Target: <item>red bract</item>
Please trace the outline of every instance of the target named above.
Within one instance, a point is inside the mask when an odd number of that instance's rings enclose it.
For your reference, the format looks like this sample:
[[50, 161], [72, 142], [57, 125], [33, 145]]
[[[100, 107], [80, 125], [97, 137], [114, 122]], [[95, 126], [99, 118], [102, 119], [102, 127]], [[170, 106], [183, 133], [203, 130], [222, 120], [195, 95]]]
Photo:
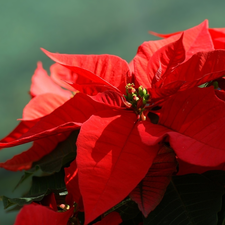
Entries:
[[[124, 95], [124, 84], [134, 82], [137, 89], [141, 85], [146, 88], [151, 95], [151, 103], [161, 101], [180, 90], [185, 90], [191, 87], [197, 86], [220, 77], [224, 71], [224, 64], [218, 63], [215, 59], [220, 57], [220, 63], [225, 58], [225, 51], [215, 51], [208, 29], [207, 20], [201, 24], [184, 32], [159, 41], [151, 41], [143, 43], [139, 48], [137, 54], [134, 58], [131, 64], [131, 69], [126, 62], [118, 57], [106, 55], [92, 56], [76, 55], [72, 55], [53, 53], [43, 50], [52, 60], [64, 66], [71, 71], [69, 79], [68, 78], [68, 69], [63, 76], [62, 70], [57, 74], [55, 69], [55, 76], [73, 84], [72, 86], [82, 92], [93, 95], [100, 91], [105, 91], [106, 88]], [[187, 68], [190, 71], [186, 72]]]
[[[150, 143], [148, 148], [151, 153], [150, 159], [138, 149], [138, 153], [134, 153], [123, 156], [127, 151], [126, 144], [120, 146], [114, 147], [114, 142], [119, 143], [126, 143], [130, 145], [131, 141], [130, 136], [133, 132], [133, 128], [128, 126], [134, 124], [135, 119], [127, 124], [123, 118], [123, 114], [127, 121], [129, 116], [127, 111], [118, 113], [119, 118], [112, 116], [109, 112], [105, 111], [103, 113], [92, 117], [82, 125], [77, 143], [78, 151], [77, 161], [79, 177], [79, 183], [84, 203], [84, 207], [86, 214], [86, 223], [90, 222], [99, 215], [123, 199], [136, 185], [146, 174], [157, 154], [151, 149], [156, 147], [155, 152], [158, 152], [159, 148], [155, 145], [168, 136], [177, 143], [182, 143], [182, 137], [178, 138], [172, 138], [176, 133], [170, 134], [171, 131], [167, 128], [154, 125], [147, 121], [142, 122], [146, 126], [145, 130], [139, 130], [135, 136], [143, 137], [147, 134], [151, 136], [148, 139]], [[152, 103], [156, 100], [162, 100], [166, 101], [166, 98], [180, 90], [186, 90], [221, 76], [225, 68], [223, 63], [218, 64], [216, 58], [220, 57], [225, 58], [225, 51], [212, 51], [213, 47], [206, 27], [204, 24], [196, 28], [186, 32], [186, 39], [188, 34], [193, 32], [197, 33], [192, 44], [185, 42], [185, 35], [177, 37], [176, 41], [168, 44], [158, 50], [151, 55], [147, 50], [146, 43], [144, 43], [145, 49], [145, 53], [149, 58], [143, 56], [143, 50], [141, 58], [139, 51], [133, 62], [134, 67], [134, 71], [124, 73], [123, 75], [128, 81], [133, 79], [137, 81], [136, 86], [141, 84], [150, 92], [152, 99]], [[112, 82], [111, 78], [97, 73], [92, 68], [91, 63], [85, 64], [87, 57], [70, 55], [53, 54], [45, 51], [53, 60], [65, 66], [73, 72], [87, 78], [87, 74], [91, 74], [90, 79], [94, 88], [93, 82], [97, 82], [106, 85], [108, 81]], [[157, 187], [157, 180], [152, 186], [160, 190], [159, 195], [151, 202], [147, 201], [148, 206], [143, 206], [144, 202], [140, 203], [139, 207], [146, 216], [155, 207], [161, 199], [168, 183], [167, 180], [161, 187]], [[224, 158], [219, 158], [212, 163], [203, 161], [199, 164], [213, 168], [220, 165], [224, 160]], [[201, 44], [199, 42], [202, 34], [208, 34], [206, 40], [209, 44], [209, 48], [204, 49], [200, 48]], [[125, 157], [127, 162], [132, 165], [138, 170], [138, 175], [127, 166], [123, 166]], [[170, 177], [175, 170], [175, 165], [173, 162], [167, 170], [172, 172], [166, 175], [164, 170], [164, 176]], [[132, 137], [132, 146], [129, 148], [131, 153], [143, 140], [138, 141], [136, 145]], [[146, 63], [146, 68], [136, 66], [141, 62]], [[77, 64], [84, 65], [83, 71], [78, 70]], [[120, 93], [110, 85], [108, 88], [116, 93]], [[120, 138], [118, 130], [122, 131], [124, 141]], [[116, 88], [120, 89], [121, 96], [124, 92], [117, 83]], [[182, 147], [176, 147], [170, 143], [175, 151], [175, 152]], [[169, 104], [165, 109], [166, 115], [170, 108]], [[99, 56], [99, 61], [102, 62], [105, 56]], [[191, 159], [187, 163], [198, 164]], [[211, 50], [207, 52], [197, 52], [200, 50]], [[114, 123], [122, 125], [121, 127], [115, 127]], [[149, 162], [145, 170], [144, 162]], [[150, 188], [145, 196], [151, 194]], [[190, 57], [185, 56], [187, 49]], [[107, 78], [106, 82], [102, 81], [102, 77]], [[130, 79], [131, 72], [133, 72], [134, 77]], [[185, 153], [190, 150], [183, 147]], [[95, 158], [94, 154], [98, 154], [100, 158]], [[110, 60], [106, 66], [111, 67]], [[196, 97], [197, 91], [192, 90]], [[136, 156], [133, 162], [131, 156]], [[180, 173], [185, 173], [181, 171], [185, 168], [180, 168]], [[128, 128], [127, 132], [121, 128]], [[137, 158], [143, 160], [138, 163]], [[83, 85], [85, 91], [87, 84]], [[201, 148], [196, 149], [197, 153]], [[214, 154], [213, 150], [208, 151]], [[111, 98], [111, 103], [115, 98]], [[194, 112], [198, 115], [198, 110]], [[206, 156], [206, 159], [212, 157]], [[147, 45], [151, 46], [151, 42]], [[174, 114], [170, 114], [174, 118]], [[119, 173], [115, 173], [118, 169]], [[143, 193], [142, 189], [139, 193]], [[84, 67], [88, 65], [87, 69]]]
[[35, 96], [47, 93], [52, 93], [63, 96], [64, 97], [68, 99], [71, 97], [71, 93], [68, 91], [63, 89], [58, 85], [48, 76], [47, 72], [43, 69], [42, 64], [41, 62], [38, 62], [37, 67], [34, 74], [32, 78], [32, 83], [30, 89], [30, 93], [32, 97], [36, 97]]
[[[223, 167], [225, 146], [222, 141], [225, 119], [224, 113], [225, 105], [223, 98], [217, 98], [212, 87], [201, 89], [196, 86], [220, 78], [225, 72], [225, 50], [214, 50], [206, 21], [198, 26], [160, 41], [152, 41], [143, 43], [139, 48], [137, 54], [129, 66], [127, 62], [117, 56], [105, 55], [72, 55], [53, 53], [43, 50], [47, 55], [57, 63], [51, 69], [53, 79], [59, 84], [73, 91], [80, 91], [74, 97], [64, 102], [65, 96], [62, 92], [46, 93], [35, 97], [24, 110], [24, 118], [31, 119], [28, 121], [22, 120], [19, 126], [8, 136], [0, 142], [1, 148], [14, 146], [32, 141], [34, 141], [33, 148], [0, 165], [5, 168], [18, 169], [27, 169], [34, 162], [53, 150], [60, 136], [62, 141], [72, 130], [80, 130], [77, 140], [77, 158], [65, 172], [66, 176], [65, 181], [68, 191], [78, 204], [83, 201], [86, 225], [130, 195], [133, 200], [137, 202], [140, 209], [145, 217], [158, 205], [162, 198], [172, 175], [176, 173], [177, 165], [174, 152], [179, 163], [179, 174], [194, 172], [199, 173], [210, 169], [217, 169]], [[154, 125], [148, 116], [150, 109], [152, 114], [156, 113], [160, 118]], [[156, 111], [156, 106], [161, 106], [160, 110]]]
[[22, 120], [31, 120], [42, 117], [50, 113], [67, 101], [70, 98], [67, 98], [63, 96], [51, 93], [46, 93], [37, 96], [30, 100], [30, 101], [25, 107], [23, 111], [23, 115]]
[[176, 166], [176, 162], [175, 155], [172, 149], [165, 146], [162, 146], [154, 160], [153, 163], [145, 177], [138, 185], [130, 194], [130, 196], [134, 201], [138, 203], [139, 208], [142, 212], [145, 217], [157, 206], [162, 199], [164, 194], [173, 174], [175, 174], [177, 170]]
[[[90, 222], [95, 218], [125, 198], [145, 176], [154, 159], [157, 154], [159, 148], [158, 143], [160, 140], [160, 130], [157, 132], [158, 138], [145, 131], [150, 129], [150, 123], [137, 122], [135, 114], [124, 111], [118, 111], [114, 113], [110, 111], [103, 111], [100, 115], [92, 116], [82, 127], [77, 142], [77, 146], [78, 150], [77, 154], [78, 176], [81, 193], [83, 197], [84, 207], [86, 215], [86, 223]], [[90, 199], [90, 193], [92, 196]]]
[[[183, 39], [182, 44], [178, 45], [179, 48], [175, 48], [174, 51], [177, 51], [175, 59], [175, 53], [172, 57], [168, 55], [168, 58], [164, 58], [167, 59], [166, 64], [170, 59], [172, 63], [173, 61], [173, 65], [170, 64], [171, 70], [175, 66], [174, 63], [176, 58], [179, 57], [181, 61], [176, 63], [182, 63], [182, 61], [189, 59], [194, 54], [198, 52], [214, 50], [214, 48], [208, 30], [208, 24], [206, 20], [204, 22], [197, 26], [187, 30], [183, 32], [179, 32], [169, 36], [170, 37], [162, 40], [148, 42], [144, 42], [138, 49], [137, 55], [134, 61], [136, 61], [134, 67], [136, 67], [136, 74], [138, 71], [140, 75], [140, 81], [144, 81], [141, 78], [141, 73], [147, 74], [148, 66], [151, 61], [151, 57], [159, 50], [167, 45], [172, 43], [178, 40], [183, 34]], [[183, 54], [185, 50], [186, 54]], [[162, 60], [161, 63], [165, 63]], [[156, 61], [155, 63], [160, 63]], [[169, 51], [171, 52], [173, 53], [173, 51]]]
[[71, 208], [65, 212], [58, 212], [54, 211], [51, 209], [41, 205], [35, 204], [31, 204], [23, 207], [16, 218], [15, 225], [31, 225], [29, 224], [37, 225], [41, 225], [39, 224], [46, 225], [67, 225], [69, 219], [73, 213], [73, 208]]
[[74, 202], [78, 203], [80, 207], [81, 203], [80, 205], [79, 203], [82, 201], [82, 197], [80, 193], [80, 190], [78, 182], [78, 171], [75, 159], [70, 165], [70, 167], [69, 168], [65, 168], [65, 182], [68, 192], [68, 193], [72, 194]]
[[[208, 28], [208, 20], [206, 20], [203, 22], [208, 30], [207, 35], [210, 34], [211, 38], [213, 44], [215, 49], [224, 49], [225, 47], [225, 28]], [[163, 38], [169, 38], [178, 36], [179, 34], [183, 32], [183, 31], [167, 34], [162, 34], [151, 31], [149, 33], [155, 36], [157, 36]], [[198, 37], [199, 39], [204, 40], [204, 38], [208, 38], [203, 36], [205, 35], [203, 35]], [[200, 44], [199, 47], [203, 48], [205, 44], [206, 43], [198, 43]], [[193, 29], [192, 27], [191, 29]]]
[[[41, 61], [39, 62], [32, 78], [32, 82], [30, 90], [30, 93], [33, 98], [30, 101], [25, 107], [23, 111], [23, 115], [22, 120], [16, 128], [5, 138], [0, 141], [6, 142], [15, 140], [28, 131], [34, 124], [38, 122], [40, 118], [50, 113], [67, 101], [72, 95], [70, 91], [64, 90], [59, 86], [48, 76], [46, 71], [42, 67]], [[50, 137], [46, 139], [42, 139], [34, 141], [32, 147], [27, 151], [15, 156], [11, 159], [4, 163], [0, 163], [0, 166], [6, 169], [14, 171], [26, 169], [26, 170], [31, 168], [33, 162], [38, 160], [50, 152], [56, 147], [59, 142], [64, 140], [68, 135], [70, 133], [63, 133], [65, 134], [60, 134], [54, 137]]]
[[[163, 107], [160, 115], [159, 124], [163, 125], [177, 132], [169, 132], [169, 141], [171, 146], [175, 151], [179, 159], [192, 165], [195, 165], [203, 167], [218, 167], [215, 169], [221, 169], [221, 167], [224, 163], [225, 157], [224, 153], [225, 147], [223, 139], [224, 127], [225, 117], [224, 112], [225, 102], [218, 99], [215, 95], [213, 88], [198, 89], [194, 88], [191, 92], [187, 91], [172, 97], [167, 101]], [[180, 167], [179, 174], [184, 174], [183, 169], [189, 172], [187, 168]], [[196, 168], [195, 172], [199, 172]]]
[[114, 212], [111, 213], [105, 217], [100, 221], [94, 224], [97, 225], [118, 225], [123, 222], [122, 221], [122, 220], [119, 214], [120, 213]]
[[[17, 170], [29, 169], [33, 162], [38, 160], [50, 152], [55, 148], [59, 141], [64, 140], [69, 134], [65, 131], [70, 131], [75, 129], [79, 129], [82, 123], [88, 119], [91, 115], [100, 110], [108, 109], [108, 107], [104, 104], [99, 103], [93, 100], [89, 97], [82, 94], [76, 94], [75, 96], [65, 103], [56, 109], [50, 114], [37, 119], [26, 121], [22, 121], [14, 131], [5, 138], [1, 140], [0, 148], [6, 147], [10, 147], [29, 142], [34, 141], [33, 146], [27, 151], [15, 156], [10, 160], [6, 162], [1, 164], [0, 166], [8, 169], [12, 166], [12, 170], [16, 170], [16, 166], [18, 165]], [[50, 136], [54, 134], [57, 136]], [[80, 101], [82, 103], [80, 106]]]

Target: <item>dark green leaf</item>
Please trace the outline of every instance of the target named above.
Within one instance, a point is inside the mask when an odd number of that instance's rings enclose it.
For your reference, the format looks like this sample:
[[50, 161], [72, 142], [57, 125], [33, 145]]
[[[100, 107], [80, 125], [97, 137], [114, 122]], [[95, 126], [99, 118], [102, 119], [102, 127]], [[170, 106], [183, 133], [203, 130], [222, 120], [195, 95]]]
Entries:
[[137, 202], [136, 204], [132, 199], [128, 198], [118, 204], [114, 207], [115, 209], [115, 211], [119, 212], [120, 215], [123, 221], [132, 219], [132, 218], [136, 217], [136, 215], [141, 211], [138, 208]]
[[38, 171], [39, 167], [34, 167], [36, 168], [31, 169], [33, 170], [25, 171], [23, 175], [16, 186], [15, 187], [13, 191], [21, 184], [31, 176], [37, 171]]
[[106, 212], [104, 215], [105, 216], [114, 211], [117, 211], [120, 215], [123, 221], [121, 224], [121, 225], [125, 225], [138, 224], [142, 221], [142, 214], [139, 209], [137, 203], [132, 200], [129, 197], [119, 203], [115, 206]]
[[26, 204], [28, 204], [34, 201], [40, 201], [47, 195], [52, 191], [57, 193], [63, 191], [67, 190], [66, 189], [64, 181], [64, 170], [63, 168], [60, 172], [52, 174], [52, 175], [40, 177], [35, 177], [37, 176], [32, 177], [32, 185], [29, 191], [25, 196], [18, 198], [9, 198], [5, 196], [1, 196], [1, 201], [2, 199], [3, 203], [5, 209], [10, 208], [8, 207], [18, 204], [16, 205], [22, 206]]
[[[208, 171], [204, 173], [204, 176], [208, 177], [208, 178], [214, 182], [223, 186], [224, 188], [225, 184], [225, 171], [219, 170], [211, 170], [213, 171]], [[219, 213], [218, 214], [218, 224], [216, 225], [225, 225], [225, 195], [223, 195], [222, 200], [222, 207]]]
[[64, 169], [61, 170], [61, 171], [48, 176], [36, 177], [37, 176], [32, 177], [32, 184], [31, 188], [27, 194], [25, 195], [28, 196], [38, 196], [43, 194], [47, 194], [50, 191], [61, 191], [66, 189], [64, 181]]
[[149, 112], [148, 115], [149, 118], [153, 124], [158, 124], [159, 118], [160, 117], [156, 114], [152, 112]]
[[203, 175], [195, 174], [189, 174], [182, 176], [175, 176], [168, 187], [163, 199], [153, 212], [150, 213], [148, 217], [144, 219], [144, 225], [208, 225], [217, 225], [217, 213], [221, 210], [222, 200], [222, 196], [224, 192], [224, 188], [216, 183], [212, 181]]
[[15, 206], [10, 208], [6, 210], [6, 213], [14, 212], [18, 212], [23, 206], [15, 205]]
[[224, 225], [225, 223], [225, 195], [223, 195], [222, 200], [222, 206], [221, 210], [218, 214], [218, 224], [216, 225]]
[[205, 176], [214, 182], [215, 182], [223, 186], [225, 186], [225, 171], [219, 170], [211, 170], [213, 171], [208, 171], [203, 174]]
[[14, 205], [17, 205], [22, 206], [26, 204], [28, 204], [34, 201], [38, 201], [42, 200], [45, 195], [46, 194], [44, 194], [37, 196], [33, 197], [29, 197], [13, 198], [9, 198], [5, 196], [1, 196], [2, 202], [3, 200], [4, 209], [6, 209]]
[[79, 132], [79, 130], [76, 130], [72, 132], [67, 139], [59, 143], [55, 149], [52, 152], [45, 156], [37, 162], [33, 163], [33, 167], [39, 166], [43, 172], [51, 173], [54, 172], [59, 172], [62, 167], [62, 166], [75, 159], [76, 155], [76, 142]]

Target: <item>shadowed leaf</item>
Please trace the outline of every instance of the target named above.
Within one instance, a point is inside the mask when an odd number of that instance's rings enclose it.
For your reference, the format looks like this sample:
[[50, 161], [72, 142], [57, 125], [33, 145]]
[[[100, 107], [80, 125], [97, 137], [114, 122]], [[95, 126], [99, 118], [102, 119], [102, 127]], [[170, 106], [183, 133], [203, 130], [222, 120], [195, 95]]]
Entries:
[[153, 163], [145, 177], [131, 193], [130, 195], [131, 199], [135, 201], [138, 205], [140, 209], [145, 217], [159, 204], [162, 199], [164, 194], [173, 174], [177, 171], [177, 164], [173, 150], [165, 146], [162, 146], [154, 160]]
[[163, 199], [153, 212], [150, 213], [148, 217], [144, 221], [144, 225], [163, 225], [161, 224], [170, 225], [212, 225], [217, 225], [217, 213], [220, 211], [222, 203], [222, 196], [224, 193], [224, 188], [220, 185], [216, 184], [209, 179], [203, 175], [195, 174], [189, 174], [182, 176], [175, 176], [168, 187]]
[[26, 204], [28, 204], [34, 201], [41, 201], [44, 197], [45, 195], [49, 194], [50, 191], [54, 191], [58, 192], [64, 190], [65, 190], [64, 175], [64, 170], [59, 171], [61, 172], [48, 176], [38, 177], [33, 177], [32, 180], [32, 185], [30, 189], [26, 195], [22, 197], [18, 198], [9, 198], [5, 196], [1, 196], [3, 203], [5, 209], [6, 209], [16, 204], [20, 206], [22, 206]]
[[55, 149], [50, 153], [42, 158], [38, 161], [33, 163], [33, 167], [39, 166], [42, 171], [45, 172], [50, 173], [55, 172], [59, 172], [63, 165], [75, 159], [76, 155], [76, 142], [79, 132], [79, 130], [75, 130], [69, 135], [67, 139], [59, 143]]

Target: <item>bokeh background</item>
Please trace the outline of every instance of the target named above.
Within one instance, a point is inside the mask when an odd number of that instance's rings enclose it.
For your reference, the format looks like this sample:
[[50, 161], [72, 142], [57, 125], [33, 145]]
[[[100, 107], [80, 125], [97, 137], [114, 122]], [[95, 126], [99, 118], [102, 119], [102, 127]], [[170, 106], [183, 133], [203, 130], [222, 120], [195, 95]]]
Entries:
[[[37, 61], [42, 61], [46, 71], [52, 63], [40, 50], [40, 46], [52, 52], [68, 53], [91, 54], [115, 54], [129, 61], [133, 58], [139, 45], [144, 41], [157, 39], [147, 33], [151, 30], [161, 33], [168, 33], [186, 29], [201, 23], [204, 19], [208, 19], [210, 27], [225, 27], [225, 19], [224, 15], [225, 1], [221, 0], [214, 1], [210, 0], [145, 0], [115, 0], [111, 1], [101, 0], [89, 0], [84, 1], [72, 0], [47, 0], [43, 1], [31, 0], [0, 0], [0, 138], [2, 138], [12, 130], [18, 123], [17, 118], [21, 118], [23, 108], [28, 102], [30, 98], [29, 91], [31, 77], [36, 67]], [[11, 172], [0, 168], [0, 196], [4, 195], [12, 197], [18, 197], [29, 188], [30, 181], [29, 180], [13, 192], [13, 189], [24, 172]], [[15, 155], [28, 148], [29, 144], [0, 151], [0, 162], [3, 162]], [[0, 225], [9, 225], [14, 223], [17, 212], [5, 213], [2, 202], [0, 202]]]

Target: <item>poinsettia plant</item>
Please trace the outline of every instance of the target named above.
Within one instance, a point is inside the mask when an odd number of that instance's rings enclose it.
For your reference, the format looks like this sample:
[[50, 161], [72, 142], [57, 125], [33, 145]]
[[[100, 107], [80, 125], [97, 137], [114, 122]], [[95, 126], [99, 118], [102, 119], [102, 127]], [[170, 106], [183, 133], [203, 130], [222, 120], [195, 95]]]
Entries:
[[[225, 66], [225, 28], [209, 29], [207, 20], [196, 27], [180, 32], [165, 35], [151, 32], [162, 40], [144, 42], [138, 49], [136, 55], [130, 63], [115, 55], [73, 55], [53, 53], [43, 49], [41, 50], [56, 63], [50, 67], [50, 77], [39, 62], [33, 77], [30, 90], [31, 100], [25, 107], [19, 125], [7, 136], [0, 141], [1, 149], [30, 142], [34, 142], [29, 149], [0, 164], [0, 167], [13, 171], [26, 170], [19, 183], [32, 175], [32, 186], [25, 195], [14, 199], [2, 195], [5, 208], [17, 205], [22, 207], [16, 219], [15, 225], [26, 224], [99, 224], [132, 224], [157, 225], [164, 224], [223, 225], [225, 220], [224, 186], [225, 182], [225, 143], [224, 139], [225, 123], [225, 88], [224, 84]], [[42, 176], [35, 176], [36, 171], [42, 171]]]

